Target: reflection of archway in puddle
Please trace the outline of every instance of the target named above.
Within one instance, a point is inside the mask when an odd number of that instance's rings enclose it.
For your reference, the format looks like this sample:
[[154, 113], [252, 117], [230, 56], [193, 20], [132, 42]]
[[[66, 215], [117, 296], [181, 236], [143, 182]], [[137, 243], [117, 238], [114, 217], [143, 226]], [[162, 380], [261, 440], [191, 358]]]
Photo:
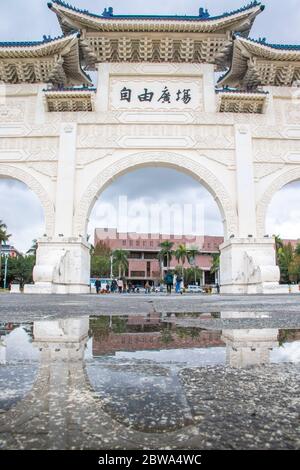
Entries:
[[196, 428], [190, 425], [182, 429], [164, 433], [148, 433], [131, 429], [128, 424], [116, 421], [112, 416], [105, 412], [103, 399], [97, 397], [88, 380], [83, 360], [84, 350], [88, 336], [88, 318], [83, 319], [43, 322], [35, 322], [34, 327], [35, 344], [39, 348], [41, 355], [41, 361], [38, 374], [30, 393], [14, 407], [0, 417], [0, 431], [6, 435], [5, 448], [43, 449], [94, 448], [104, 447], [107, 442], [110, 448], [158, 448], [165, 447], [184, 448], [196, 434]]
[[[282, 390], [282, 369], [273, 368], [245, 368], [242, 373], [242, 382], [247, 384], [241, 387], [240, 377], [233, 368], [215, 367], [211, 368], [203, 367], [183, 370], [180, 378], [193, 408], [195, 424], [171, 432], [147, 433], [133, 429], [126, 423], [118, 422], [104, 410], [103, 397], [97, 397], [87, 378], [83, 357], [88, 334], [88, 318], [81, 319], [46, 322], [36, 322], [34, 327], [35, 343], [41, 351], [42, 359], [38, 377], [30, 394], [9, 411], [0, 415], [0, 447], [8, 449], [145, 449], [188, 449], [211, 448], [251, 448], [258, 443], [270, 442], [274, 434], [274, 426], [280, 425], [280, 430], [283, 435], [289, 432], [291, 423], [285, 426], [286, 413], [294, 417], [289, 398], [299, 382], [296, 369], [289, 375], [286, 388]], [[263, 427], [261, 435], [256, 425], [260, 422], [252, 418], [253, 410], [257, 408], [257, 399], [264, 415], [271, 412], [271, 426]], [[279, 390], [284, 399], [278, 403]], [[238, 432], [235, 431], [238, 414]], [[249, 440], [249, 434], [257, 437]], [[291, 425], [296, 426], [295, 418]]]

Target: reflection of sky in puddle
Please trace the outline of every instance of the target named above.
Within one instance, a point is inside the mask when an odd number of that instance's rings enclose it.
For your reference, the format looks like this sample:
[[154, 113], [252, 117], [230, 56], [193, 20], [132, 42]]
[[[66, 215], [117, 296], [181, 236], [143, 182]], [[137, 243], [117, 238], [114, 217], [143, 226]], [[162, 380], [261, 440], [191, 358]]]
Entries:
[[[129, 425], [152, 431], [181, 427], [189, 423], [191, 419], [180, 377], [183, 369], [220, 366], [245, 367], [268, 363], [300, 362], [300, 341], [296, 330], [283, 330], [253, 329], [225, 329], [218, 331], [165, 323], [156, 318], [147, 319], [131, 317], [116, 317], [112, 320], [108, 317], [102, 317], [95, 322], [88, 325], [86, 317], [80, 324], [80, 319], [63, 321], [64, 328], [60, 328], [59, 344], [64, 345], [64, 333], [66, 345], [85, 340], [89, 326], [91, 335], [86, 344], [84, 358], [89, 379], [96, 393], [101, 399], [106, 409], [119, 420], [127, 421]], [[13, 325], [13, 329], [4, 332], [1, 337], [0, 358], [0, 409], [7, 410], [23, 398], [31, 389], [36, 377], [40, 356], [39, 347], [48, 348], [52, 341], [47, 321], [43, 323], [45, 337], [39, 336], [37, 345], [32, 337], [34, 330], [32, 324], [20, 325]], [[237, 312], [232, 317], [247, 318], [246, 313]], [[53, 319], [53, 341], [55, 341], [56, 323]], [[255, 313], [255, 317], [266, 316], [265, 312]], [[103, 345], [108, 347], [108, 353], [102, 353]], [[132, 338], [140, 338], [141, 342], [132, 342]], [[153, 343], [147, 341], [149, 337], [153, 339]], [[123, 343], [122, 338], [131, 341]], [[254, 359], [251, 363], [252, 351]]]
[[289, 343], [285, 343], [281, 346], [276, 348], [270, 353], [270, 362], [274, 363], [291, 362], [296, 363], [300, 362], [300, 341], [294, 341], [296, 342]]
[[4, 337], [3, 336], [1, 341], [0, 368], [0, 409], [6, 410], [26, 396], [31, 389], [35, 379], [38, 367], [39, 351], [33, 346], [31, 338], [22, 326], [16, 328]]

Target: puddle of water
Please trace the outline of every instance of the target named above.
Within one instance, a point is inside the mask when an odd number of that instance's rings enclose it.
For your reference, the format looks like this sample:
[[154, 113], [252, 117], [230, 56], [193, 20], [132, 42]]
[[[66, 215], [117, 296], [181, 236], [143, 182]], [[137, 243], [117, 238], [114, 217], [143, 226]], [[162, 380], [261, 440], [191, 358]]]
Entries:
[[[47, 433], [48, 428], [69, 426], [67, 431], [73, 444], [87, 448], [103, 438], [106, 446], [126, 445], [125, 433], [136, 433], [137, 445], [148, 447], [143, 440], [147, 434], [150, 440], [161, 434], [166, 437], [172, 434], [174, 448], [187, 447], [190, 439], [189, 430], [195, 435], [206, 433], [203, 439], [209, 439], [207, 432], [211, 416], [221, 416], [216, 434], [222, 434], [225, 413], [231, 413], [229, 420], [244, 413], [248, 420], [248, 407], [258, 406], [256, 395], [261, 398], [261, 387], [266, 387], [266, 400], [270, 405], [270, 397], [282, 391], [282, 383], [277, 383], [278, 368], [283, 366], [282, 373], [292, 386], [295, 376], [293, 365], [300, 363], [300, 329], [254, 328], [228, 328], [220, 330], [201, 328], [192, 322], [198, 319], [219, 319], [272, 318], [269, 313], [228, 312], [219, 314], [170, 314], [164, 317], [154, 313], [146, 316], [112, 316], [38, 321], [26, 324], [0, 323], [0, 449], [2, 432], [11, 439], [11, 444], [3, 444], [3, 448], [13, 448], [16, 421], [23, 422], [24, 448], [57, 448]], [[37, 445], [32, 436], [36, 433], [40, 440]], [[260, 389], [253, 389], [257, 379]], [[199, 429], [199, 423], [206, 422], [205, 426]], [[239, 431], [236, 439], [242, 439]], [[25, 414], [28, 419], [19, 419]]]

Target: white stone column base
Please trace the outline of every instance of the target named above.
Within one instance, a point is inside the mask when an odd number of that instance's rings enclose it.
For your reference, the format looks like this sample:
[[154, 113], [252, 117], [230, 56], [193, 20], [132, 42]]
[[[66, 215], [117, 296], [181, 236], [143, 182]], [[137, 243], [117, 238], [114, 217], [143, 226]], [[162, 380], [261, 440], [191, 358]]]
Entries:
[[37, 259], [33, 274], [34, 284], [24, 286], [24, 293], [51, 294], [75, 294], [90, 293], [90, 245], [80, 238], [45, 238], [38, 240]]
[[226, 294], [253, 294], [282, 293], [279, 283], [280, 275], [279, 269], [276, 265], [275, 247], [274, 240], [269, 238], [258, 239], [250, 238], [237, 239], [233, 238], [225, 242], [221, 246], [220, 275], [221, 293]]

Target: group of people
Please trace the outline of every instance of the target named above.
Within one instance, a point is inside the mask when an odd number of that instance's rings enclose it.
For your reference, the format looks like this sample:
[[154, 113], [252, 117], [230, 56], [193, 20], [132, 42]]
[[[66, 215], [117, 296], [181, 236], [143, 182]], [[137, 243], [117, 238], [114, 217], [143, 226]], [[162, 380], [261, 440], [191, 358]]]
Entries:
[[102, 284], [100, 279], [96, 279], [95, 284], [95, 286], [97, 294], [101, 292], [109, 293], [113, 293], [117, 292], [122, 293], [124, 289], [124, 283], [122, 279], [117, 279], [119, 280], [113, 279], [110, 285], [107, 281], [105, 288], [102, 288]]
[[[171, 271], [169, 270], [166, 274], [164, 280], [165, 283], [167, 287], [167, 293], [170, 294], [171, 294], [173, 286], [174, 286], [174, 277]], [[179, 274], [176, 276], [175, 287], [175, 292], [178, 293], [182, 294], [183, 292], [183, 279]]]
[[[128, 283], [124, 282], [123, 279], [119, 278], [121, 279], [113, 279], [109, 285], [108, 281], [104, 287], [102, 287], [102, 283], [100, 279], [97, 279], [95, 282], [96, 293], [99, 294], [100, 292], [103, 293], [128, 293], [135, 292], [139, 293], [140, 289], [139, 286], [136, 286], [129, 281]], [[151, 287], [149, 283], [147, 282], [145, 286], [146, 293], [150, 293], [151, 291]]]
[[[140, 293], [140, 287], [135, 285], [129, 281], [126, 283], [121, 279], [113, 279], [110, 284], [108, 281], [104, 287], [103, 287], [100, 279], [95, 280], [95, 286], [97, 294], [102, 293]], [[175, 292], [179, 294], [183, 294], [183, 279], [181, 275], [177, 274], [174, 284], [174, 277], [173, 273], [169, 270], [166, 274], [164, 278], [164, 283], [166, 286], [168, 294], [172, 294], [171, 293], [175, 283]], [[152, 292], [163, 292], [164, 290], [163, 284], [160, 284], [156, 287], [153, 286], [147, 281], [144, 286], [146, 295]]]

